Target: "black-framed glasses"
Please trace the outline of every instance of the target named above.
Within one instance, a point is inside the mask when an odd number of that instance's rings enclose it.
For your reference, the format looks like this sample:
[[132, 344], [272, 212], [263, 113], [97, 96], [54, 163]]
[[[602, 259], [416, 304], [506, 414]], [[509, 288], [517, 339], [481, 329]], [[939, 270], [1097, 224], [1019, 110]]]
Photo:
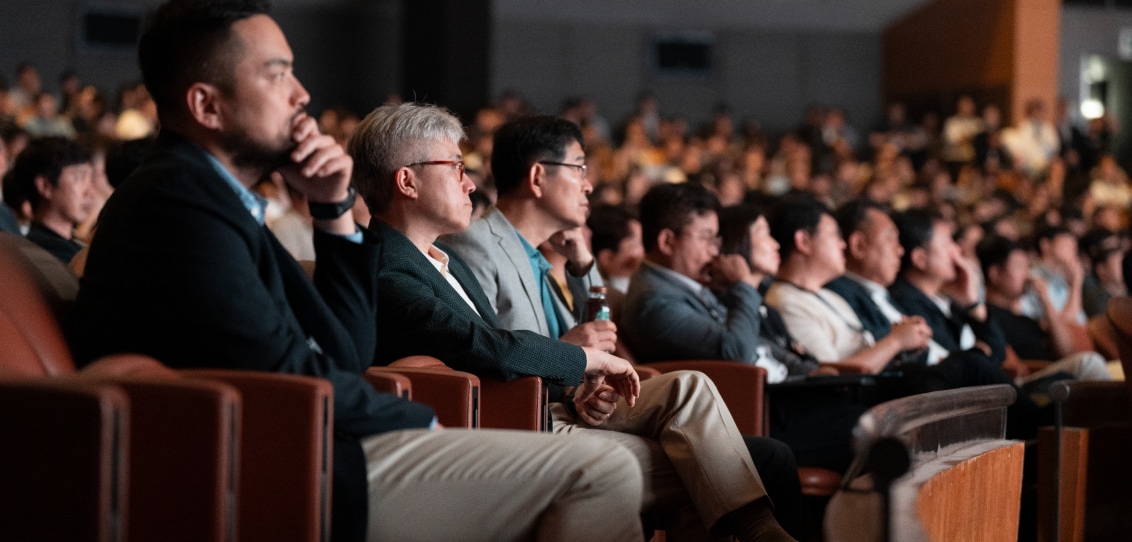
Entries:
[[720, 248], [722, 244], [722, 238], [718, 234], [714, 234], [705, 231], [695, 232], [687, 230], [683, 230], [676, 235], [681, 236], [685, 236], [690, 237], [701, 242], [715, 246], [716, 248]]
[[458, 174], [462, 176], [466, 170], [466, 166], [464, 160], [436, 160], [432, 161], [422, 161], [409, 164], [404, 167], [426, 166], [433, 165], [441, 165], [452, 166], [457, 170]]
[[564, 166], [574, 168], [578, 170], [585, 177], [587, 170], [587, 166], [584, 164], [574, 164], [561, 162], [549, 161], [538, 161], [539, 164], [547, 165]]

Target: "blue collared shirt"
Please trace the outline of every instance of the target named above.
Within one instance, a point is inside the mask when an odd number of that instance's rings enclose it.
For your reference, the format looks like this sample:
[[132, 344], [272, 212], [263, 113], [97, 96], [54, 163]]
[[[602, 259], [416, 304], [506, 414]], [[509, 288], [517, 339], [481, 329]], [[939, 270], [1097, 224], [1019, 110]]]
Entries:
[[265, 218], [267, 203], [267, 199], [260, 195], [250, 190], [241, 183], [221, 164], [217, 158], [210, 153], [204, 152], [210, 163], [219, 176], [233, 189], [243, 205], [245, 206], [252, 216], [261, 226], [265, 224]]
[[[216, 172], [235, 192], [242, 203], [259, 225], [265, 225], [266, 210], [268, 202], [266, 198], [248, 189], [225, 168], [216, 157], [206, 151], [205, 155]], [[361, 231], [356, 229], [353, 234], [339, 236], [360, 245], [364, 237]]]
[[549, 272], [552, 267], [548, 260], [520, 234], [516, 233], [526, 252], [535, 277], [539, 282], [540, 296], [547, 322], [549, 337], [556, 339], [560, 338], [565, 324], [560, 320], [549, 284]]

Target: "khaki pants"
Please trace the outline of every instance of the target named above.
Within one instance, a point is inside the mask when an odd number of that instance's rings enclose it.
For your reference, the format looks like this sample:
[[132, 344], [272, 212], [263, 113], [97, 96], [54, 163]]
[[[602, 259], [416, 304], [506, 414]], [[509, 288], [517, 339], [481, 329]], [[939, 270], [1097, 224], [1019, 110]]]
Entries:
[[639, 515], [642, 486], [639, 464], [627, 450], [604, 439], [583, 436], [571, 437], [519, 431], [445, 429], [398, 431], [367, 438], [361, 442], [367, 459], [370, 513], [367, 541], [505, 541], [536, 540], [577, 542], [587, 540], [636, 541], [643, 539]]
[[644, 478], [643, 512], [648, 516], [669, 518], [660, 527], [665, 529], [669, 539], [682, 539], [681, 532], [699, 539], [724, 515], [766, 495], [761, 479], [751, 460], [748, 450], [728, 410], [711, 380], [698, 371], [679, 371], [642, 381], [642, 390], [635, 406], [630, 408], [622, 399], [611, 417], [599, 427], [591, 427], [560, 404], [552, 405], [554, 432], [573, 436], [596, 435], [616, 441], [633, 452], [641, 466]]

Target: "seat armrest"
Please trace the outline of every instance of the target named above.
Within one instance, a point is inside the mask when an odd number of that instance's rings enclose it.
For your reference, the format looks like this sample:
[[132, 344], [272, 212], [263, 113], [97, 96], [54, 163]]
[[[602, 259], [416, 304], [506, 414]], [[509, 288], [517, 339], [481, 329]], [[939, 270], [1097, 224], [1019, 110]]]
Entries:
[[412, 388], [411, 381], [408, 376], [391, 371], [367, 371], [364, 375], [366, 379], [377, 391], [394, 395], [407, 400], [412, 400]]
[[186, 378], [225, 383], [239, 390], [243, 405], [243, 430], [240, 450], [241, 466], [239, 478], [239, 539], [246, 541], [287, 541], [302, 542], [328, 539], [333, 449], [333, 388], [327, 380], [306, 376], [252, 371], [226, 370], [182, 370]]
[[128, 474], [129, 402], [124, 392], [116, 386], [70, 378], [38, 378], [16, 382], [0, 383], [0, 440], [0, 479], [3, 483], [0, 499], [0, 540], [81, 540], [116, 541], [125, 539], [123, 523], [128, 519]]
[[693, 370], [702, 372], [712, 380], [732, 415], [741, 433], [745, 435], [765, 436], [768, 426], [768, 421], [764, 393], [767, 373], [763, 368], [731, 361], [707, 360], [681, 360], [651, 363], [647, 365], [664, 373], [680, 370]]
[[173, 378], [148, 379], [123, 378], [104, 380], [122, 389], [128, 397], [130, 404], [129, 474], [130, 510], [127, 530], [130, 540], [192, 541], [197, 540], [234, 540], [236, 536], [236, 500], [241, 411], [240, 397], [236, 389], [222, 383]]
[[538, 431], [549, 431], [548, 390], [541, 377], [529, 376], [505, 382], [489, 378], [480, 379], [480, 426], [484, 428], [529, 430]]
[[480, 379], [473, 374], [455, 370], [445, 367], [410, 367], [384, 366], [382, 367], [370, 367], [366, 372], [391, 372], [407, 376], [412, 384], [412, 394], [415, 401], [431, 406], [436, 413], [439, 423], [448, 427], [477, 428], [479, 424]]

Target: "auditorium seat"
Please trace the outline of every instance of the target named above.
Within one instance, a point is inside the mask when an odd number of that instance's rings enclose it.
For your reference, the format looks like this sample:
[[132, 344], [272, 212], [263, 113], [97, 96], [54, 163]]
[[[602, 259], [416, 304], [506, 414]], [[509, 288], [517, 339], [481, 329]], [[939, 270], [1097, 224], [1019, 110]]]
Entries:
[[876, 540], [925, 541], [963, 540], [968, 542], [1016, 540], [1020, 513], [1024, 443], [1005, 439], [1006, 409], [1015, 399], [1015, 390], [1006, 384], [941, 391], [911, 396], [876, 405], [862, 416], [854, 432], [857, 456], [840, 489], [831, 499], [824, 522], [827, 542]]
[[14, 382], [0, 382], [0, 473], [4, 489], [0, 494], [0, 540], [77, 540], [112, 542], [126, 540], [123, 523], [129, 519], [126, 503], [128, 467], [129, 403], [125, 393], [113, 385], [70, 378], [33, 378]]

